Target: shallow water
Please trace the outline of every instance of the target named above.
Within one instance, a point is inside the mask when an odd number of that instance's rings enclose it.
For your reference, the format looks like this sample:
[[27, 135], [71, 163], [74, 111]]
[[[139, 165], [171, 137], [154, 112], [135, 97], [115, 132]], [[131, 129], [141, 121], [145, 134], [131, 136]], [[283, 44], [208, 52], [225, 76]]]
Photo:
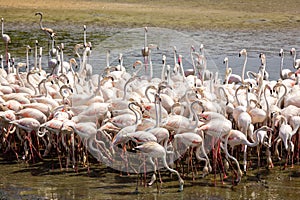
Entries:
[[[136, 175], [126, 176], [119, 176], [119, 174], [98, 164], [91, 165], [89, 176], [87, 173], [87, 169], [81, 168], [77, 174], [71, 170], [62, 172], [56, 169], [52, 169], [53, 161], [47, 161], [29, 166], [25, 164], [7, 163], [1, 160], [0, 165], [0, 199], [148, 199], [213, 199], [217, 200], [226, 199], [297, 199], [300, 194], [300, 168], [298, 164], [292, 169], [280, 170], [278, 166], [270, 170], [260, 169], [260, 181], [257, 177], [257, 170], [250, 170], [238, 186], [232, 186], [231, 177], [222, 184], [217, 177], [216, 187], [214, 184], [213, 173], [204, 178], [197, 177], [195, 181], [191, 181], [191, 175], [185, 178], [184, 192], [177, 192], [178, 186], [178, 182], [175, 175], [171, 178], [165, 171], [161, 171], [163, 183], [160, 193], [157, 193], [157, 189], [155, 184], [149, 188], [139, 184], [139, 193], [135, 193], [136, 183]], [[147, 176], [147, 182], [151, 178]]]
[[[80, 169], [79, 174], [72, 171], [62, 172], [52, 169], [53, 163], [50, 161], [29, 166], [23, 163], [14, 164], [0, 161], [0, 199], [172, 199], [281, 199], [298, 199], [300, 184], [300, 169], [298, 164], [294, 169], [280, 170], [278, 165], [275, 169], [261, 171], [261, 182], [256, 177], [257, 172], [251, 169], [238, 186], [232, 187], [230, 179], [223, 185], [219, 182], [214, 187], [212, 174], [205, 178], [197, 178], [195, 182], [187, 178], [184, 190], [181, 194], [177, 192], [178, 183], [176, 177], [170, 178], [167, 174], [163, 174], [163, 188], [161, 194], [157, 194], [155, 185], [149, 188], [140, 187], [140, 193], [135, 195], [136, 175], [119, 177], [119, 173], [106, 169], [99, 165], [92, 165], [88, 177], [86, 169]], [[184, 59], [183, 65], [186, 69], [191, 68], [189, 53], [191, 44], [198, 48], [200, 44], [204, 44], [209, 69], [223, 75], [225, 67], [223, 63], [224, 57], [229, 57], [229, 64], [235, 74], [240, 74], [244, 59], [237, 56], [242, 47], [248, 50], [248, 62], [246, 70], [257, 71], [260, 64], [258, 56], [262, 51], [267, 57], [267, 70], [272, 80], [277, 80], [279, 75], [280, 58], [278, 54], [281, 47], [285, 50], [285, 57], [284, 66], [292, 70], [292, 57], [287, 52], [293, 47], [298, 49], [300, 41], [296, 31], [276, 32], [262, 32], [258, 31], [246, 32], [216, 32], [206, 31], [192, 32], [184, 31], [180, 32], [168, 29], [148, 27], [148, 42], [158, 44], [159, 48], [152, 51], [152, 56], [155, 76], [159, 76], [161, 68], [161, 62], [162, 54], [167, 55], [167, 64], [174, 65], [172, 47], [176, 46], [178, 54], [182, 54]], [[111, 60], [113, 64], [117, 64], [118, 53], [123, 53], [125, 67], [131, 72], [133, 62], [138, 59], [142, 61], [141, 50], [144, 44], [144, 28], [132, 29], [108, 30], [88, 27], [87, 40], [92, 42], [93, 50], [90, 60], [95, 73], [100, 73], [105, 65], [106, 51], [111, 49]], [[43, 66], [47, 66], [47, 39], [43, 32], [35, 29], [26, 30], [22, 32], [16, 29], [7, 29], [6, 33], [10, 35], [12, 42], [9, 47], [10, 54], [15, 58], [15, 62], [25, 62], [25, 47], [28, 43], [32, 48], [36, 39], [44, 49]], [[81, 30], [65, 30], [57, 28], [58, 37], [57, 44], [65, 43], [65, 61], [75, 56], [73, 50], [74, 45], [83, 42], [83, 34]], [[1, 42], [0, 53], [4, 55], [4, 47]], [[31, 65], [33, 65], [33, 52], [30, 58]]]
[[[257, 72], [260, 65], [259, 53], [265, 53], [267, 60], [266, 70], [269, 72], [271, 80], [277, 80], [279, 76], [280, 58], [278, 54], [280, 49], [283, 48], [285, 53], [284, 67], [293, 70], [293, 58], [289, 52], [292, 47], [298, 49], [300, 41], [296, 31], [276, 32], [269, 31], [265, 32], [257, 31], [245, 32], [221, 31], [223, 32], [211, 31], [201, 31], [197, 32], [179, 31], [161, 28], [148, 27], [148, 44], [157, 44], [159, 49], [152, 49], [152, 59], [154, 74], [156, 77], [160, 76], [161, 70], [161, 60], [164, 53], [167, 57], [167, 64], [174, 67], [173, 52], [173, 46], [176, 46], [177, 53], [183, 55], [183, 65], [185, 69], [191, 69], [190, 48], [192, 44], [199, 53], [200, 44], [204, 44], [205, 54], [208, 60], [208, 69], [219, 73], [221, 79], [223, 77], [225, 68], [223, 61], [225, 57], [229, 57], [229, 65], [235, 74], [241, 75], [244, 58], [239, 58], [238, 54], [244, 47], [248, 53], [248, 59], [246, 71], [252, 71]], [[89, 60], [90, 63], [93, 67], [94, 73], [101, 73], [106, 65], [106, 54], [107, 50], [111, 51], [111, 61], [112, 65], [117, 64], [118, 56], [122, 52], [124, 59], [124, 66], [130, 71], [132, 71], [132, 64], [137, 60], [143, 60], [141, 50], [144, 45], [144, 28], [114, 30], [112, 29], [91, 28], [87, 27], [87, 41], [91, 41], [93, 45], [93, 50]], [[50, 71], [47, 67], [48, 41], [45, 34], [37, 29], [21, 31], [14, 29], [5, 31], [10, 35], [12, 42], [9, 46], [9, 51], [16, 62], [25, 62], [25, 46], [29, 45], [34, 48], [35, 40], [39, 40], [39, 46], [43, 46], [43, 67]], [[79, 28], [72, 30], [67, 30], [57, 27], [57, 33], [56, 46], [64, 42], [65, 47], [64, 54], [65, 62], [75, 56], [74, 49], [75, 44], [79, 43], [83, 43], [83, 31]], [[30, 58], [30, 63], [32, 67], [34, 63], [34, 53], [32, 52]], [[0, 53], [4, 55], [4, 46], [1, 42]]]

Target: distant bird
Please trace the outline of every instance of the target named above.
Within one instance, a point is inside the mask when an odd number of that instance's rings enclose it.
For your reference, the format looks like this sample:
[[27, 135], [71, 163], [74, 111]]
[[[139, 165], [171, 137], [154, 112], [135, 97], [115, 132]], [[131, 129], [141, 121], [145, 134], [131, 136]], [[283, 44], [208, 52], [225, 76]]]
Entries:
[[39, 23], [40, 29], [46, 33], [49, 38], [50, 39], [52, 40], [56, 34], [51, 28], [49, 28], [43, 27], [42, 23], [43, 13], [41, 12], [36, 12], [35, 15], [40, 15], [40, 19]]
[[292, 77], [290, 76], [294, 73], [289, 69], [283, 69], [283, 65], [284, 53], [283, 49], [280, 49], [279, 56], [281, 57], [280, 72], [280, 77], [282, 80], [287, 79]]
[[[48, 49], [49, 55], [54, 54], [55, 54], [54, 42], [54, 38], [56, 34], [51, 28], [49, 28], [43, 27], [42, 23], [43, 13], [41, 12], [36, 12], [35, 15], [40, 15], [40, 19], [39, 24], [40, 28], [48, 37]], [[50, 39], [52, 42], [52, 51], [50, 51]], [[50, 59], [48, 56], [48, 62], [50, 61], [49, 58]]]
[[236, 74], [233, 74], [232, 72], [232, 68], [229, 68], [228, 65], [228, 57], [225, 57], [223, 62], [226, 66], [225, 75], [225, 84], [226, 84], [230, 83], [228, 84], [234, 83], [236, 84], [241, 83], [241, 79], [242, 80], [240, 76]]
[[293, 66], [296, 70], [297, 69], [300, 67], [300, 59], [298, 59], [296, 58], [297, 54], [296, 53], [296, 49], [294, 48], [293, 47], [290, 51], [290, 53], [293, 57], [294, 59]]
[[247, 62], [247, 53], [246, 49], [242, 49], [239, 54], [239, 57], [243, 56], [241, 55], [245, 56], [244, 63], [242, 70], [242, 73], [241, 78], [242, 84], [244, 84], [244, 75]]
[[2, 28], [2, 39], [5, 44], [6, 60], [6, 66], [8, 63], [8, 43], [11, 43], [11, 40], [9, 36], [10, 35], [4, 34], [4, 20], [5, 19], [1, 18]]

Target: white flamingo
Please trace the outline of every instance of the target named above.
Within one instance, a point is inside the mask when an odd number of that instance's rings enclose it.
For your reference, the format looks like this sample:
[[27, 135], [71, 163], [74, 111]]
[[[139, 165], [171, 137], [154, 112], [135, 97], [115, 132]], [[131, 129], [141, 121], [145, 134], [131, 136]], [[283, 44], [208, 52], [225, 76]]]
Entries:
[[290, 54], [294, 57], [293, 58], [294, 63], [293, 61], [293, 66], [296, 70], [297, 69], [300, 67], [300, 59], [297, 59], [296, 57], [297, 55], [296, 54], [296, 50], [297, 49], [293, 48], [290, 50]]
[[289, 78], [291, 78], [291, 75], [294, 73], [289, 69], [283, 69], [283, 67], [284, 53], [283, 49], [280, 49], [279, 56], [281, 57], [280, 72], [280, 78], [283, 80]]
[[1, 18], [2, 28], [1, 32], [2, 34], [2, 39], [5, 44], [6, 60], [6, 65], [8, 65], [8, 43], [11, 43], [11, 40], [9, 36], [10, 35], [4, 34], [4, 20], [5, 19]]
[[241, 83], [241, 79], [242, 80], [240, 76], [236, 74], [233, 74], [232, 72], [232, 68], [230, 68], [228, 67], [229, 63], [228, 65], [229, 60], [228, 62], [228, 57], [225, 57], [223, 62], [226, 66], [225, 73], [225, 81], [224, 81], [226, 85], [229, 84], [235, 83], [236, 84]]
[[244, 56], [245, 57], [243, 66], [242, 70], [242, 74], [241, 79], [242, 84], [244, 84], [244, 78], [245, 70], [247, 62], [247, 53], [246, 49], [242, 49], [239, 53], [239, 57]]

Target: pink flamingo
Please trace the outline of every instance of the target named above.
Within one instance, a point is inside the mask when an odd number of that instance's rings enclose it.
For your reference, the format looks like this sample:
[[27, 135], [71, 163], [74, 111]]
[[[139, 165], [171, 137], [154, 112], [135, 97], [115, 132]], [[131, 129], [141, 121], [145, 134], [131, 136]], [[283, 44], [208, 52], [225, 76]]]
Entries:
[[[195, 153], [196, 158], [200, 161], [205, 161], [205, 165], [203, 169], [203, 177], [208, 174], [211, 170], [211, 168], [208, 156], [207, 155], [204, 146], [204, 141], [202, 137], [198, 134], [194, 132], [185, 132], [183, 133], [174, 135], [174, 147], [177, 147], [177, 143], [180, 141], [182, 143], [188, 148], [196, 148]], [[200, 156], [202, 152], [202, 154], [206, 158], [203, 158]], [[187, 149], [184, 149], [184, 153], [186, 150]], [[183, 152], [179, 153], [182, 155]], [[174, 148], [177, 150], [178, 150], [178, 148]]]
[[166, 152], [165, 148], [156, 142], [154, 141], [150, 141], [143, 143], [143, 144], [136, 147], [134, 149], [141, 152], [146, 156], [147, 156], [150, 162], [153, 165], [155, 174], [156, 172], [156, 166], [153, 161], [152, 158], [161, 158], [163, 163], [163, 166], [168, 170], [173, 173], [176, 173], [177, 177], [178, 175], [179, 186], [179, 190], [177, 191], [183, 191], [183, 188], [184, 182], [179, 173], [179, 172], [169, 167], [166, 160]]
[[43, 13], [41, 12], [36, 12], [35, 15], [40, 15], [40, 19], [39, 24], [41, 30], [45, 32], [45, 33], [50, 39], [54, 38], [54, 37], [56, 34], [53, 30], [49, 28], [43, 27], [42, 23], [43, 17]]
[[10, 35], [4, 34], [4, 20], [5, 19], [1, 18], [2, 28], [2, 39], [5, 44], [6, 60], [6, 65], [8, 65], [8, 43], [11, 43], [11, 40], [9, 36]]
[[[282, 115], [279, 115], [277, 119], [278, 119], [277, 123], [281, 122], [279, 130], [279, 134], [277, 138], [273, 141], [275, 142], [276, 140], [275, 149], [275, 155], [277, 155], [278, 159], [281, 160], [280, 156], [279, 158], [278, 146], [281, 141], [283, 142], [285, 148], [288, 152], [286, 160], [285, 167], [287, 166], [289, 155], [291, 150], [293, 153], [294, 149], [294, 145], [291, 139], [295, 133], [297, 133], [298, 130], [300, 126], [300, 124], [297, 124], [295, 128], [294, 126], [294, 130], [287, 122], [287, 118]], [[292, 168], [293, 166], [293, 159], [292, 161]]]
[[[37, 120], [33, 118], [26, 117], [24, 118], [23, 118], [11, 121], [10, 124], [16, 125], [18, 127], [16, 131], [17, 131], [17, 135], [21, 138], [21, 142], [23, 140], [19, 135], [19, 129], [25, 130], [26, 134], [24, 138], [24, 139], [29, 142], [29, 146], [31, 153], [33, 161], [34, 163], [34, 150], [38, 155], [41, 160], [42, 158], [37, 148], [39, 146], [37, 137], [36, 140], [37, 144], [34, 145], [33, 143], [32, 136], [33, 133], [38, 134], [38, 133], [40, 126], [40, 122]], [[24, 144], [24, 149], [28, 145]], [[27, 150], [25, 149], [25, 157], [26, 155]]]
[[[231, 121], [221, 114], [214, 112], [205, 112], [199, 115], [200, 119], [200, 120], [204, 121], [204, 125], [200, 126], [199, 130], [205, 131], [206, 134], [211, 136], [212, 137], [211, 146], [213, 154], [213, 161], [215, 176], [215, 181], [216, 179], [216, 175], [217, 163], [218, 159], [224, 173], [224, 178], [227, 178], [222, 161], [221, 157], [220, 148], [220, 138], [224, 137], [224, 136], [228, 135], [232, 128], [232, 124]], [[217, 152], [215, 149], [215, 139], [217, 139]]]

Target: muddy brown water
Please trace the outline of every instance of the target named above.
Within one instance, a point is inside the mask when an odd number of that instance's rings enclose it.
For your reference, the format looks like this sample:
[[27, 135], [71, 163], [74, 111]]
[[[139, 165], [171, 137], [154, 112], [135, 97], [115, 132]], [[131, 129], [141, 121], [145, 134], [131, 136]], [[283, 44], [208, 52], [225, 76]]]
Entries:
[[[161, 190], [158, 194], [156, 184], [150, 187], [144, 187], [140, 180], [139, 185], [139, 193], [136, 193], [136, 174], [120, 176], [118, 172], [106, 168], [100, 164], [91, 164], [89, 174], [86, 168], [81, 168], [77, 174], [70, 169], [61, 171], [58, 169], [53, 169], [53, 161], [46, 161], [42, 163], [28, 165], [24, 163], [11, 163], [1, 160], [0, 165], [0, 199], [121, 199], [180, 199], [184, 200], [189, 199], [268, 199], [299, 199], [300, 191], [300, 166], [296, 164], [293, 169], [289, 168], [282, 170], [279, 166], [269, 170], [262, 168], [259, 170], [260, 179], [257, 178], [258, 170], [248, 170], [248, 174], [243, 176], [241, 183], [233, 187], [230, 172], [228, 172], [229, 178], [222, 183], [217, 175], [216, 186], [214, 183], [214, 178], [213, 173], [202, 179], [200, 175], [196, 175], [196, 181], [192, 180], [191, 175], [185, 178], [184, 192], [177, 192], [178, 188], [178, 182], [175, 176], [170, 177], [163, 169], [161, 172], [163, 181]], [[147, 182], [151, 178], [147, 176]]]
[[[136, 175], [120, 177], [118, 172], [106, 168], [99, 164], [92, 164], [89, 175], [86, 168], [81, 168], [77, 174], [72, 170], [60, 172], [51, 161], [28, 165], [22, 162], [18, 163], [0, 160], [0, 199], [139, 199], [276, 199], [299, 199], [300, 191], [300, 168], [298, 164], [292, 169], [281, 170], [279, 165], [269, 170], [261, 169], [261, 179], [257, 180], [257, 170], [250, 170], [238, 186], [233, 187], [230, 178], [222, 184], [218, 180], [215, 187], [213, 173], [203, 179], [198, 176], [194, 182], [189, 176], [185, 180], [184, 192], [177, 193], [178, 185], [176, 176], [170, 177], [167, 172], [162, 174], [163, 186], [161, 193], [157, 193], [156, 186], [148, 187], [139, 186], [139, 194], [135, 194], [136, 182]], [[184, 58], [184, 65], [186, 69], [191, 68], [189, 53], [191, 44], [198, 48], [203, 43], [208, 61], [208, 68], [213, 71], [217, 71], [222, 78], [224, 71], [223, 59], [227, 56], [234, 73], [240, 74], [244, 59], [238, 58], [238, 52], [243, 48], [248, 49], [248, 61], [247, 70], [258, 71], [259, 61], [258, 55], [262, 52], [267, 56], [267, 69], [271, 80], [277, 80], [279, 76], [280, 57], [277, 55], [281, 47], [286, 51], [284, 66], [292, 70], [292, 57], [287, 53], [292, 47], [299, 48], [300, 40], [297, 31], [275, 32], [263, 32], [254, 30], [250, 32], [222, 32], [206, 31], [192, 32], [148, 27], [148, 42], [160, 45], [158, 50], [152, 50], [153, 56], [154, 75], [159, 77], [161, 66], [161, 60], [162, 54], [167, 55], [167, 61], [171, 66], [173, 62], [172, 46], [176, 46], [178, 54], [182, 54]], [[144, 35], [143, 28], [133, 29], [109, 30], [98, 28], [88, 28], [87, 40], [92, 42], [93, 50], [90, 61], [94, 68], [94, 73], [100, 73], [106, 64], [105, 55], [107, 50], [111, 50], [111, 61], [116, 64], [119, 52], [124, 54], [124, 66], [130, 71], [133, 62], [138, 59], [142, 60], [141, 53]], [[25, 62], [25, 46], [29, 43], [33, 48], [35, 40], [39, 40], [39, 44], [44, 47], [43, 66], [47, 65], [47, 39], [43, 33], [34, 29], [20, 31], [16, 28], [5, 29], [12, 39], [9, 50], [16, 62]], [[75, 56], [73, 50], [74, 45], [83, 41], [83, 34], [80, 28], [74, 30], [58, 29], [57, 44], [65, 43], [65, 61]], [[0, 53], [4, 55], [4, 47], [1, 42]], [[30, 62], [33, 66], [33, 52], [30, 57]], [[47, 71], [50, 71], [46, 66]]]

